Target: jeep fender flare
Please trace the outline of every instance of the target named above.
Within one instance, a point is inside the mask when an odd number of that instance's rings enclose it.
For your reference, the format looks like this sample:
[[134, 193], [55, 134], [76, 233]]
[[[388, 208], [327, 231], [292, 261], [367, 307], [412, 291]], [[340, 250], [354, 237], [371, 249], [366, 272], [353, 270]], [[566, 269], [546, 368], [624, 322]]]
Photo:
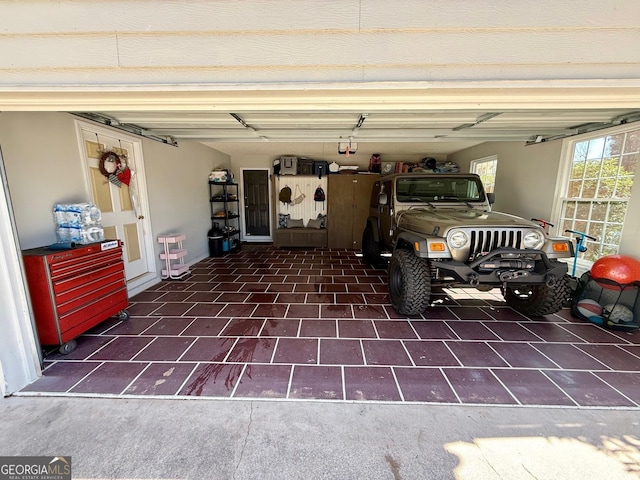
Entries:
[[[427, 237], [410, 232], [404, 231], [397, 236], [394, 250], [401, 249], [405, 250], [408, 249], [412, 250], [416, 256], [428, 258], [428, 252]], [[419, 246], [419, 250], [415, 249], [416, 242]]]

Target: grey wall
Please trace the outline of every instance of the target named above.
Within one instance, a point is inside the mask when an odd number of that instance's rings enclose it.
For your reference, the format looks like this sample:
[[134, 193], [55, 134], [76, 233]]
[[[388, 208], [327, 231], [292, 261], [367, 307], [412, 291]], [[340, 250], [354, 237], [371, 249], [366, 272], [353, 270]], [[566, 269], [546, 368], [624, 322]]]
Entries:
[[471, 161], [497, 154], [498, 162], [495, 187], [496, 201], [494, 206], [496, 210], [521, 216], [527, 218], [534, 218], [551, 219], [557, 177], [561, 157], [562, 141], [556, 141], [529, 146], [525, 146], [523, 142], [489, 142], [450, 155], [448, 159], [459, 164], [462, 171], [469, 171]]
[[[560, 212], [554, 202], [555, 198], [562, 195], [562, 179], [558, 183], [558, 177], [561, 173], [564, 153], [571, 150], [570, 141], [579, 141], [587, 136], [575, 136], [568, 140], [547, 142], [526, 147], [520, 142], [488, 142], [450, 155], [449, 160], [459, 162], [462, 171], [469, 171], [470, 161], [493, 155], [498, 155], [495, 191], [496, 195], [494, 209], [528, 218], [542, 218], [552, 222], [557, 221]], [[620, 248], [620, 254], [640, 258], [640, 214], [640, 182], [636, 178], [629, 203]], [[560, 228], [556, 227], [555, 234], [564, 235]], [[605, 135], [612, 130], [604, 130], [598, 134]]]
[[[87, 202], [90, 196], [86, 190], [73, 115], [62, 113], [5, 113], [0, 114], [0, 137], [21, 250], [50, 244], [56, 241], [52, 210], [55, 203]], [[208, 198], [208, 173], [217, 166], [229, 167], [230, 161], [228, 156], [196, 142], [181, 142], [178, 148], [150, 140], [143, 139], [143, 150], [153, 238], [159, 234], [180, 231], [187, 235], [185, 246], [189, 252], [184, 261], [190, 263], [208, 255], [206, 233], [210, 226], [210, 214]], [[162, 246], [154, 241], [158, 266], [164, 264], [157, 256]]]
[[[187, 239], [183, 244], [188, 251], [187, 262], [208, 256], [207, 232], [211, 227], [211, 218], [209, 201], [208, 176], [213, 168], [230, 168], [229, 157], [201, 144], [194, 142], [181, 142], [178, 148], [146, 139], [143, 144], [151, 216], [154, 235], [177, 232], [186, 233]], [[161, 247], [158, 243], [158, 253]]]

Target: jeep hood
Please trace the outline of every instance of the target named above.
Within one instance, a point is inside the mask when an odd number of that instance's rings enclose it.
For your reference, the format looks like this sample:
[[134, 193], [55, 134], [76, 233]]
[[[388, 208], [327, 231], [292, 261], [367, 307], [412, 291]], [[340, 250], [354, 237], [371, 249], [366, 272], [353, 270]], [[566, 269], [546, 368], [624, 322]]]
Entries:
[[454, 227], [475, 228], [535, 228], [540, 229], [539, 225], [516, 216], [503, 213], [470, 209], [431, 209], [427, 207], [416, 209], [405, 210], [398, 212], [396, 218], [398, 227], [406, 230], [428, 234], [433, 234], [435, 228], [438, 227], [438, 235], [444, 236], [449, 229]]

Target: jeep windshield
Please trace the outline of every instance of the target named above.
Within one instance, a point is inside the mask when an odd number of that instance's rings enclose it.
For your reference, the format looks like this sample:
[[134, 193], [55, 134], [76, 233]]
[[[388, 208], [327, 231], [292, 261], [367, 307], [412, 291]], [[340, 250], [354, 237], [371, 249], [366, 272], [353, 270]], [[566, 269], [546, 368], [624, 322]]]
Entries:
[[485, 202], [485, 196], [480, 179], [477, 177], [450, 177], [438, 175], [436, 178], [432, 177], [404, 177], [396, 179], [396, 200], [402, 203], [429, 202]]

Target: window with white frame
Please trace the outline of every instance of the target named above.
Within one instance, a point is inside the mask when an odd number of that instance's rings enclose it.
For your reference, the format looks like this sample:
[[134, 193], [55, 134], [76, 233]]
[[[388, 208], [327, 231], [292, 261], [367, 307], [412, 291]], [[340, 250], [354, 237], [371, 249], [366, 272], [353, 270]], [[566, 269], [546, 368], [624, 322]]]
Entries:
[[561, 208], [560, 221], [561, 233], [568, 229], [585, 233], [598, 239], [596, 243], [588, 240], [586, 252], [580, 255], [583, 259], [592, 262], [603, 256], [618, 253], [625, 217], [640, 154], [640, 128], [574, 142], [570, 152], [570, 159]]
[[491, 156], [472, 161], [470, 165], [470, 171], [479, 175], [481, 179], [486, 192], [494, 192], [497, 166], [498, 159], [496, 155]]

